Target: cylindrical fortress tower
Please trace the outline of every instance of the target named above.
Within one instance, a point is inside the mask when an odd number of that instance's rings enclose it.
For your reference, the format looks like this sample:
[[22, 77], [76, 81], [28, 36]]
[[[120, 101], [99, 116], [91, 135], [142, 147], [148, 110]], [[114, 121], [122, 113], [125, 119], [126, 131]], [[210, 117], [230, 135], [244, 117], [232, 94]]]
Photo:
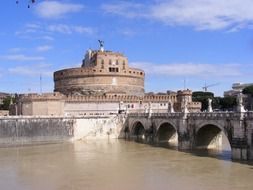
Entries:
[[128, 67], [128, 62], [127, 58], [122, 54], [109, 51], [104, 51], [102, 48], [98, 51], [88, 50], [86, 54], [81, 67], [79, 68], [73, 68], [56, 71], [54, 74], [55, 91], [60, 92], [66, 95], [90, 95], [113, 94], [124, 94], [129, 95], [144, 96], [144, 78], [145, 74], [143, 70]]

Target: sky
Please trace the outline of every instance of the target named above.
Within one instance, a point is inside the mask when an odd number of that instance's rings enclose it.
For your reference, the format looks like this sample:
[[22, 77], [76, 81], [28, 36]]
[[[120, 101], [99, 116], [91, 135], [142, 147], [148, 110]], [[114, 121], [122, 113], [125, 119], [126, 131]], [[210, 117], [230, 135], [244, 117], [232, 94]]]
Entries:
[[232, 84], [237, 82], [248, 83], [253, 82], [253, 0], [129, 0], [38, 0], [27, 9], [28, 0], [19, 0], [18, 5], [15, 0], [2, 0], [0, 6], [0, 92], [19, 93], [34, 93], [47, 92], [53, 92], [54, 87], [53, 78], [53, 72], [65, 68], [80, 67], [85, 53], [88, 48], [99, 49], [98, 39], [105, 41], [105, 49], [122, 53], [128, 57], [130, 67], [143, 68], [146, 74], [145, 87], [145, 92], [165, 92], [169, 90], [177, 91], [186, 88], [196, 91], [202, 91], [205, 85], [212, 85], [207, 89], [217, 96], [222, 96], [224, 91], [231, 89]]

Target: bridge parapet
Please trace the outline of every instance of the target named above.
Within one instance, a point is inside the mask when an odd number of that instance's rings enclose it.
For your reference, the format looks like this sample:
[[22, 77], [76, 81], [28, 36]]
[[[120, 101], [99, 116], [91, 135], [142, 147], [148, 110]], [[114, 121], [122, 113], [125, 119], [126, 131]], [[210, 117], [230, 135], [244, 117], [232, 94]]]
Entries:
[[[240, 118], [242, 115], [242, 113], [238, 112], [195, 112], [193, 113], [187, 113], [187, 118], [197, 118], [201, 119], [206, 118], [223, 118], [221, 119], [228, 118]], [[181, 112], [175, 112], [173, 113], [152, 113], [152, 117], [155, 118], [162, 118], [160, 117], [167, 118], [181, 118], [185, 116], [185, 113]], [[147, 113], [129, 113], [128, 116], [131, 117], [147, 117], [150, 115]], [[244, 116], [246, 117], [253, 118], [253, 112], [246, 112]]]
[[[179, 118], [183, 117], [183, 113], [181, 112], [175, 112], [173, 113], [152, 113], [152, 116], [151, 117], [159, 118], [163, 117], [161, 118]], [[149, 113], [130, 113], [129, 112], [128, 117], [149, 117]]]
[[171, 118], [182, 118], [184, 114], [181, 112], [175, 112], [173, 113], [154, 113], [153, 112], [152, 117], [156, 117]]
[[237, 118], [241, 117], [241, 113], [237, 112], [200, 112], [196, 113], [190, 113], [189, 112], [188, 117], [193, 118], [224, 118], [222, 119], [227, 118], [233, 118], [237, 117], [235, 118], [239, 117]]

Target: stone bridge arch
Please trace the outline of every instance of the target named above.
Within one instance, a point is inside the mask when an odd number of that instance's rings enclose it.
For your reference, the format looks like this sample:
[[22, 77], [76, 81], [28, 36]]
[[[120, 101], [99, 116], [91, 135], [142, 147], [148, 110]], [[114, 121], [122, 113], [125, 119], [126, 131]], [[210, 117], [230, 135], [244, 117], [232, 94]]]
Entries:
[[131, 125], [129, 130], [130, 134], [130, 137], [136, 140], [145, 140], [145, 133], [146, 129], [145, 128], [145, 124], [144, 124], [140, 121], [136, 120], [138, 121], [136, 121]]
[[155, 133], [156, 141], [156, 142], [161, 143], [168, 143], [169, 145], [176, 146], [178, 145], [178, 132], [176, 127], [171, 122], [167, 121], [164, 121], [160, 123], [156, 130], [156, 135]]
[[226, 150], [231, 150], [231, 146], [232, 138], [229, 134], [228, 129], [224, 127], [224, 123], [222, 126], [219, 122], [212, 122], [208, 121], [210, 122], [204, 122], [196, 127], [194, 136], [195, 138], [195, 144], [194, 142], [195, 148], [202, 149], [207, 149]]

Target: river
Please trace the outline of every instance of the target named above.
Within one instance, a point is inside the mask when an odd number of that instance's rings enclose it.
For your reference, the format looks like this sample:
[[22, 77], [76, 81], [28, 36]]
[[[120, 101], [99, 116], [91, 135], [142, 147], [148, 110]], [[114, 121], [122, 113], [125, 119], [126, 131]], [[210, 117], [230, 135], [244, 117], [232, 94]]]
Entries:
[[241, 163], [233, 162], [227, 157], [207, 155], [209, 153], [188, 153], [160, 147], [155, 147], [150, 145], [121, 140], [108, 140], [92, 141], [82, 141], [71, 143], [53, 144], [21, 147], [3, 148], [0, 149], [0, 189], [5, 190], [110, 190], [182, 190], [253, 190], [253, 166], [248, 163]]

